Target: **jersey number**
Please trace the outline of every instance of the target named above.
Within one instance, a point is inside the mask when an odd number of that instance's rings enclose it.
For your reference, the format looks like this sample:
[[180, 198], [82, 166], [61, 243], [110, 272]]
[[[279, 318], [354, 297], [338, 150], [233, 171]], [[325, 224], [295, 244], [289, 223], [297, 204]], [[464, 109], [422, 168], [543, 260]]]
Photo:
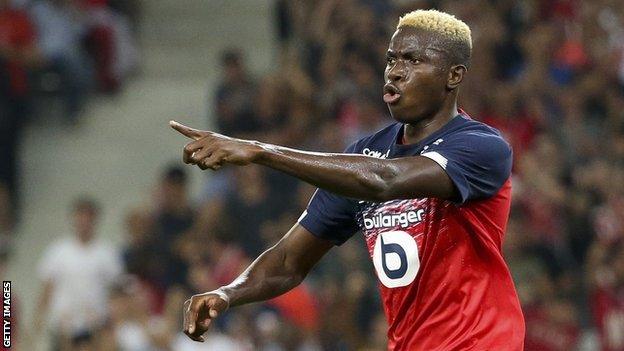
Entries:
[[420, 264], [417, 245], [415, 239], [410, 235], [403, 231], [390, 231], [378, 234], [375, 244], [373, 255], [373, 261], [378, 277], [384, 286], [391, 288], [406, 286], [412, 283], [418, 272]]

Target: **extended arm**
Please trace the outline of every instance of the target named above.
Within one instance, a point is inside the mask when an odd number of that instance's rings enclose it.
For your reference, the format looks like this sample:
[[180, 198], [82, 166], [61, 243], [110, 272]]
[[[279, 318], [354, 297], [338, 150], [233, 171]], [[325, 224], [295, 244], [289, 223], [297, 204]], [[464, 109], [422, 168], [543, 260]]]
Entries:
[[287, 173], [316, 186], [344, 196], [363, 200], [382, 201], [403, 198], [434, 197], [448, 199], [455, 196], [455, 187], [445, 171], [433, 160], [420, 156], [391, 159], [380, 159], [361, 155], [306, 152], [257, 142], [232, 138], [215, 133], [197, 130], [172, 122], [172, 127], [195, 140], [184, 147], [184, 159], [186, 163], [196, 164], [202, 168], [217, 169], [227, 163], [242, 165], [253, 163], [260, 164]]
[[347, 154], [313, 153], [262, 144], [253, 162], [262, 165], [285, 172], [311, 184], [343, 196], [365, 200], [380, 201], [386, 201], [394, 199], [427, 197], [450, 198], [455, 194], [453, 184], [445, 172], [437, 163], [426, 157], [416, 156], [392, 159], [382, 159], [361, 155]]
[[193, 296], [185, 305], [185, 315], [184, 332], [195, 341], [203, 341], [202, 334], [208, 329], [211, 319], [215, 318], [229, 306], [235, 306], [247, 303], [267, 300], [285, 293], [300, 284], [311, 269], [334, 244], [316, 237], [299, 224], [295, 224], [291, 230], [275, 245], [262, 254], [236, 279], [231, 283], [214, 291]]

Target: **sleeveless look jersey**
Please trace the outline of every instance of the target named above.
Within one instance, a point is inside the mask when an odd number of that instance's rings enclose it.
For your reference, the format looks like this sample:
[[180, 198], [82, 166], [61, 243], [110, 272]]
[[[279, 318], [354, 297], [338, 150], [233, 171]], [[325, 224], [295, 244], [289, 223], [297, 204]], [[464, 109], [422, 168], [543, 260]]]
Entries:
[[496, 130], [462, 113], [417, 144], [402, 145], [403, 124], [395, 123], [351, 145], [345, 152], [387, 159], [414, 156], [428, 157], [444, 169], [457, 188], [458, 198], [451, 201], [433, 198], [399, 199], [380, 203], [354, 200], [318, 189], [298, 222], [314, 235], [340, 245], [360, 230], [364, 236], [377, 275], [385, 313], [388, 321], [388, 350], [419, 350], [434, 351], [471, 350], [522, 351], [525, 331], [524, 320], [511, 276], [502, 255], [502, 243], [510, 208], [512, 152], [508, 144]]

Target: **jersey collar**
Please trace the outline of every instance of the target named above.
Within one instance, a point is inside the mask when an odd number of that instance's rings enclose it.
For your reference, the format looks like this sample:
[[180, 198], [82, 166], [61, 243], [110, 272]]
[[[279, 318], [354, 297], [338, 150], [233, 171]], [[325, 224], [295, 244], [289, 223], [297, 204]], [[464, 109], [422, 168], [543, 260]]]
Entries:
[[443, 126], [426, 137], [417, 143], [404, 145], [400, 143], [403, 137], [404, 123], [397, 123], [393, 140], [393, 142], [390, 148], [392, 157], [399, 157], [409, 155], [414, 155], [415, 152], [420, 152], [422, 148], [431, 143], [463, 123], [469, 118], [464, 112], [460, 110], [460, 113], [454, 117]]

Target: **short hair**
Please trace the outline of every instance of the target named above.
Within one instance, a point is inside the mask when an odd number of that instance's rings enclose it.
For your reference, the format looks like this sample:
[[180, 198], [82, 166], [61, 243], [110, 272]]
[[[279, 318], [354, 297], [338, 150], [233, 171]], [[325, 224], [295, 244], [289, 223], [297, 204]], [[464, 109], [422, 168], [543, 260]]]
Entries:
[[185, 185], [187, 182], [187, 175], [185, 169], [179, 166], [175, 165], [171, 165], [164, 171], [163, 175], [163, 179], [167, 182], [180, 185]]
[[451, 14], [431, 9], [432, 10], [417, 10], [407, 13], [400, 17], [397, 27], [397, 29], [404, 27], [412, 27], [427, 30], [439, 34], [449, 44], [448, 53], [453, 64], [462, 64], [468, 67], [470, 63], [472, 44], [471, 31], [468, 25]]
[[222, 52], [221, 57], [221, 62], [223, 66], [238, 65], [240, 65], [242, 60], [242, 54], [239, 49], [235, 48], [229, 48]]
[[81, 195], [74, 200], [72, 204], [72, 210], [75, 212], [80, 212], [85, 211], [90, 213], [90, 214], [95, 216], [99, 214], [100, 207], [97, 201], [93, 198], [87, 195]]

